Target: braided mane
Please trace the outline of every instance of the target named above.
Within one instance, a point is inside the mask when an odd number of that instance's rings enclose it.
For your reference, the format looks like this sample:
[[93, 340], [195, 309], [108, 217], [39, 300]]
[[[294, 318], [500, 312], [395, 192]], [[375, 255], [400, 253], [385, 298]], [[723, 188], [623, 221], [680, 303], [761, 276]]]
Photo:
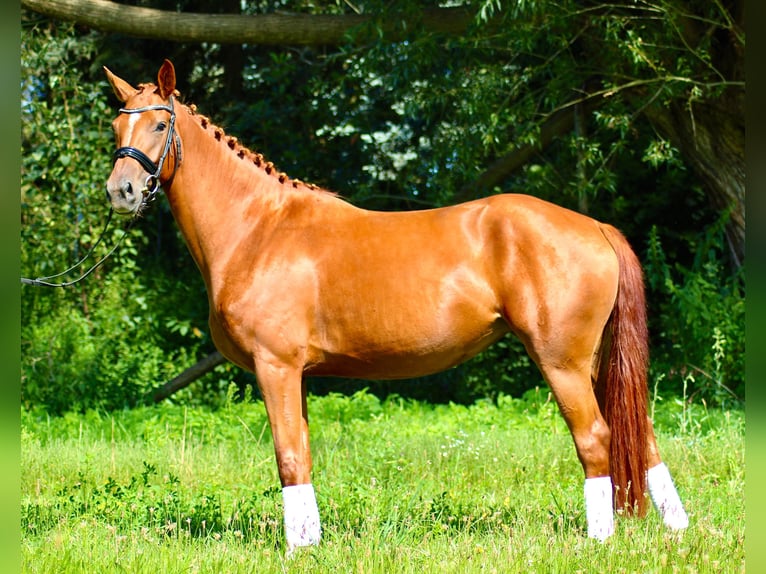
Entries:
[[[227, 135], [222, 128], [212, 123], [209, 118], [197, 112], [196, 104], [181, 104], [191, 116], [197, 120], [203, 129], [213, 135], [215, 139], [226, 143], [230, 150], [237, 155], [240, 159], [248, 161], [260, 168], [267, 174], [277, 178], [279, 183], [291, 186], [296, 189], [303, 188], [332, 195], [338, 195], [333, 192], [325, 190], [314, 184], [304, 182], [298, 179], [290, 178], [286, 173], [279, 171], [273, 163], [267, 160], [262, 154], [252, 151], [240, 143], [236, 137]], [[153, 83], [140, 83], [138, 87], [139, 92], [148, 89], [155, 91], [159, 88]], [[180, 97], [180, 92], [174, 89], [173, 96]]]
[[236, 137], [227, 135], [222, 128], [212, 123], [209, 118], [197, 112], [196, 105], [183, 105], [192, 117], [196, 119], [204, 130], [212, 134], [215, 139], [226, 143], [229, 149], [241, 159], [249, 162], [262, 169], [265, 173], [278, 179], [280, 184], [289, 185], [296, 189], [304, 188], [334, 195], [334, 193], [323, 189], [312, 183], [306, 183], [298, 179], [291, 178], [285, 173], [278, 170], [274, 164], [266, 159], [261, 153], [254, 152], [240, 143]]

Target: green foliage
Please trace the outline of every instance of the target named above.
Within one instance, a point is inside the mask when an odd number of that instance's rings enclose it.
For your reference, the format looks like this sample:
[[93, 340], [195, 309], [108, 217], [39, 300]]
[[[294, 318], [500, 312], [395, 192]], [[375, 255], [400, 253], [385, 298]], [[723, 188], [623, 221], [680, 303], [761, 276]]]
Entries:
[[62, 305], [24, 324], [22, 330], [22, 353], [25, 358], [22, 368], [22, 403], [28, 406], [44, 405], [52, 414], [97, 407], [115, 409], [132, 406], [141, 402], [152, 388], [177, 374], [178, 366], [190, 363], [198, 344], [187, 340], [186, 346], [168, 345], [174, 340], [166, 335], [165, 340], [157, 318], [148, 307], [147, 299], [157, 294], [157, 290], [141, 289], [133, 280], [131, 297], [123, 297], [123, 286], [113, 282], [127, 279], [124, 272], [104, 280], [103, 290], [94, 294], [91, 311], [85, 313], [82, 308]]
[[654, 227], [650, 235], [646, 269], [648, 288], [658, 296], [654, 300], [659, 302], [652, 312], [652, 325], [657, 341], [654, 352], [654, 373], [663, 379], [664, 384], [678, 394], [698, 396], [715, 405], [743, 401], [745, 397], [745, 286], [743, 269], [734, 274], [722, 264], [722, 252], [726, 247], [723, 231], [724, 217], [694, 241], [692, 248], [697, 254], [690, 266], [671, 265], [666, 259], [658, 229]]
[[[77, 39], [71, 30], [52, 28], [25, 35], [22, 44], [22, 170], [21, 193], [22, 215], [22, 269], [32, 276], [48, 275], [62, 270], [81, 257], [96, 240], [103, 225], [106, 209], [103, 202], [102, 181], [94, 176], [108, 171], [107, 151], [111, 145], [106, 120], [106, 103], [103, 96], [103, 85], [82, 82], [78, 63], [88, 59], [96, 48], [92, 37]], [[26, 311], [30, 308], [23, 304], [22, 309]]]
[[[670, 387], [681, 393], [684, 381], [711, 400], [726, 400], [728, 387], [740, 397], [742, 343], [736, 323], [743, 295], [728, 295], [725, 249], [716, 249], [706, 264], [693, 268], [695, 230], [708, 227], [718, 216], [683, 161], [683, 154], [647, 122], [645, 111], [680, 100], [699, 123], [706, 120], [693, 104], [709, 103], [730, 87], [737, 61], [720, 46], [744, 46], [744, 34], [722, 4], [670, 1], [583, 6], [574, 2], [476, 0], [476, 21], [461, 35], [427, 34], [419, 24], [422, 5], [410, 1], [313, 4], [298, 0], [268, 0], [239, 4], [245, 14], [284, 11], [318, 14], [373, 14], [369, 27], [351, 32], [347, 46], [313, 48], [176, 44], [100, 34], [22, 13], [22, 271], [27, 276], [47, 275], [68, 267], [95, 243], [106, 213], [103, 190], [113, 146], [109, 128], [116, 104], [103, 77], [102, 64], [134, 82], [151, 80], [163, 55], [175, 61], [182, 98], [292, 175], [333, 189], [358, 206], [385, 210], [433, 207], [496, 192], [530, 193], [618, 225], [636, 246], [644, 243], [651, 226], [656, 224], [673, 282], [650, 291], [651, 308], [664, 316], [653, 354]], [[145, 393], [213, 349], [206, 332], [207, 300], [196, 269], [175, 229], [166, 204], [160, 199], [132, 230], [114, 258], [79, 287], [60, 292], [24, 287], [22, 297], [22, 394], [25, 404], [43, 404], [55, 412], [98, 405], [119, 408], [139, 402]], [[467, 403], [508, 392], [518, 396], [540, 383], [540, 377], [517, 340], [508, 337], [469, 363], [427, 380], [373, 383], [371, 392]], [[242, 395], [255, 379], [228, 364], [172, 398], [185, 404], [220, 404], [233, 381]], [[534, 151], [522, 167], [487, 190], [474, 184], [487, 168], [529, 145]], [[558, 134], [547, 148], [540, 146], [541, 126], [561, 109], [578, 111], [578, 124], [571, 132]], [[151, 6], [209, 13], [222, 7], [203, 0], [156, 1]], [[314, 392], [355, 392], [369, 383], [311, 380]], [[383, 22], [397, 22], [404, 39], [391, 43], [378, 35]], [[680, 331], [674, 318], [681, 308], [695, 335]], [[107, 235], [104, 249], [121, 234], [117, 224]], [[725, 301], [713, 301], [720, 286]]]
[[[53, 414], [96, 407], [116, 409], [140, 403], [152, 388], [178, 374], [179, 367], [190, 364], [201, 347], [210, 345], [202, 330], [206, 327], [206, 308], [195, 307], [195, 299], [207, 304], [198, 275], [186, 284], [184, 273], [159, 275], [157, 259], [152, 253], [149, 236], [138, 224], [125, 237], [118, 250], [98, 271], [73, 288], [53, 289], [25, 286], [22, 291], [21, 367], [21, 401], [28, 406], [43, 406]], [[97, 48], [96, 36], [79, 37], [70, 25], [47, 25], [24, 31], [22, 46], [22, 165], [21, 194], [22, 220], [21, 259], [24, 275], [36, 277], [63, 271], [90, 250], [103, 230], [108, 208], [103, 191], [110, 168], [109, 159], [113, 144], [108, 121], [114, 115], [107, 101], [109, 91], [105, 81], [93, 82], [85, 78], [88, 64]], [[101, 245], [82, 266], [58, 281], [73, 279], [95, 262], [123, 233], [124, 223], [116, 216]]]

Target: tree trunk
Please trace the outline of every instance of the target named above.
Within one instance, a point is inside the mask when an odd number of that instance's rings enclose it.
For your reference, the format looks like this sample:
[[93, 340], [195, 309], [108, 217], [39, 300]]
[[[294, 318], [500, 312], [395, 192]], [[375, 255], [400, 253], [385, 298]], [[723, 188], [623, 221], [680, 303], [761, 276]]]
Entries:
[[725, 231], [733, 264], [738, 268], [743, 264], [745, 253], [745, 85], [744, 51], [745, 17], [744, 0], [725, 0], [717, 6], [728, 16], [715, 25], [694, 16], [694, 8], [691, 3], [679, 2], [679, 12], [685, 14], [681, 20], [685, 46], [696, 47], [706, 41], [710, 42], [710, 64], [717, 74], [710, 79], [742, 84], [728, 86], [718, 96], [709, 95], [700, 100], [677, 98], [669, 105], [651, 105], [646, 111], [646, 116], [658, 132], [668, 139], [680, 152], [701, 183], [713, 208], [722, 212], [729, 210], [730, 214]]
[[735, 266], [740, 267], [744, 261], [745, 248], [745, 133], [743, 106], [744, 90], [740, 94], [735, 94], [712, 101], [692, 103], [688, 108], [676, 101], [669, 106], [647, 109], [647, 117], [659, 132], [666, 137], [680, 150], [686, 162], [700, 180], [713, 207], [721, 211], [731, 210], [726, 229], [726, 236]]

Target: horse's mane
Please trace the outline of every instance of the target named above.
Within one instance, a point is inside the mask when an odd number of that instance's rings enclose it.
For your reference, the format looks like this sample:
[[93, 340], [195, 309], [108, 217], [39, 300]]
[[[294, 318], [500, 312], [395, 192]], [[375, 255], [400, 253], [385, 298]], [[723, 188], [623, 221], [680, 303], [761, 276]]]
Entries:
[[[295, 178], [290, 178], [286, 173], [279, 171], [273, 163], [267, 160], [262, 154], [253, 151], [241, 144], [235, 136], [230, 136], [225, 133], [224, 129], [212, 123], [209, 118], [197, 112], [196, 104], [182, 104], [183, 108], [187, 111], [192, 118], [196, 120], [205, 131], [217, 140], [226, 143], [229, 149], [241, 159], [250, 162], [267, 174], [276, 178], [280, 184], [288, 185], [296, 189], [300, 188], [332, 195], [337, 195], [336, 193], [326, 190], [312, 183], [307, 183]], [[139, 90], [148, 89], [156, 90], [157, 86], [152, 83], [138, 85]], [[173, 90], [174, 97], [180, 97], [178, 90]]]

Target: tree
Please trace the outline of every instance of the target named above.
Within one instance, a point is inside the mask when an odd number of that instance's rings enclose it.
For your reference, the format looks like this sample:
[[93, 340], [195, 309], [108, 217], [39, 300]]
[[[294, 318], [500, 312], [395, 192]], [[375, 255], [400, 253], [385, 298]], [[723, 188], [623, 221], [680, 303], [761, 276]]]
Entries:
[[[643, 78], [645, 83], [627, 96], [636, 106], [653, 97], [656, 102], [645, 106], [644, 113], [654, 128], [680, 150], [686, 163], [694, 172], [705, 189], [712, 205], [722, 212], [730, 209], [727, 236], [733, 261], [737, 267], [744, 261], [745, 227], [745, 168], [744, 157], [745, 127], [744, 122], [745, 82], [744, 59], [745, 43], [744, 0], [701, 2], [693, 0], [671, 0], [654, 3], [645, 2], [646, 9], [662, 17], [663, 27], [653, 27], [649, 18], [627, 35], [626, 49], [634, 58], [627, 72]], [[669, 40], [669, 46], [661, 45]]]
[[[219, 3], [211, 0], [139, 0], [139, 6], [92, 0], [24, 0], [23, 42], [48, 34], [60, 53], [47, 56], [29, 73], [36, 115], [25, 113], [24, 155], [49, 149], [42, 161], [29, 161], [22, 183], [38, 200], [22, 209], [35, 257], [44, 252], [55, 271], [73, 260], [62, 252], [60, 217], [82, 224], [82, 215], [54, 183], [62, 172], [93, 206], [102, 200], [110, 146], [103, 133], [115, 105], [104, 83], [101, 64], [137, 81], [150, 80], [161, 56], [175, 61], [182, 97], [249, 146], [275, 161], [288, 173], [337, 191], [356, 204], [375, 209], [412, 209], [442, 205], [496, 192], [528, 192], [618, 224], [643, 256], [650, 239], [658, 264], [647, 267], [653, 308], [667, 311], [683, 300], [684, 312], [698, 314], [693, 330], [674, 327], [661, 313], [652, 313], [662, 370], [683, 375], [674, 347], [700, 350], [682, 359], [710, 373], [716, 364], [707, 338], [714, 322], [730, 317], [718, 330], [728, 357], [739, 357], [738, 302], [744, 296], [731, 269], [739, 264], [744, 225], [743, 116], [738, 107], [745, 90], [738, 51], [744, 44], [743, 23], [737, 4], [690, 0], [622, 2], [477, 2], [449, 10], [407, 0], [317, 5], [300, 0]], [[206, 302], [197, 273], [175, 230], [164, 202], [156, 202], [130, 240], [133, 252], [122, 259], [134, 270], [125, 278], [151, 301], [147, 323], [130, 327], [156, 358], [180, 348], [189, 363], [214, 351], [205, 331]], [[519, 360], [518, 344], [508, 339], [468, 365], [422, 384], [386, 383], [374, 386], [380, 391], [464, 401], [502, 391], [517, 394], [540, 382], [533, 365]], [[167, 40], [166, 16], [175, 28], [189, 15], [202, 31], [223, 20], [232, 28], [247, 24], [256, 38], [264, 24], [300, 22], [300, 38], [291, 30], [266, 30], [280, 43], [290, 36], [292, 44], [182, 42]], [[44, 334], [32, 324], [54, 306], [29, 293], [25, 326], [36, 366], [56, 363], [45, 356]], [[148, 10], [154, 20], [141, 27], [140, 37], [93, 31], [95, 14], [112, 14], [102, 26], [132, 26], [124, 10]], [[110, 338], [125, 339], [115, 323], [101, 331], [86, 310], [91, 294], [83, 299], [84, 322], [49, 326], [48, 332], [67, 333], [66, 327], [78, 325], [108, 346]], [[707, 230], [717, 228], [722, 208], [728, 209], [729, 266], [719, 265], [717, 241]], [[63, 6], [92, 8], [76, 16], [80, 24], [71, 28], [37, 15]], [[213, 391], [232, 380], [242, 387], [252, 381], [219, 365], [202, 386]], [[143, 370], [164, 375], [140, 382], [144, 392], [179, 372], [158, 360]], [[68, 73], [90, 91], [84, 100], [55, 90]], [[78, 149], [73, 157], [93, 160], [86, 174], [57, 160], [68, 147]], [[40, 141], [49, 129], [71, 125], [75, 136]], [[313, 383], [316, 390], [359, 388], [343, 381]], [[698, 311], [715, 304], [714, 293], [732, 293], [702, 318]], [[705, 305], [692, 305], [696, 286], [704, 286]], [[95, 288], [99, 307], [118, 303]], [[724, 141], [728, 160], [722, 167], [715, 155]], [[43, 226], [38, 213], [49, 226], [43, 238], [33, 232]], [[132, 320], [143, 313], [118, 311]], [[57, 199], [64, 212], [50, 211]], [[738, 373], [738, 364], [719, 371]], [[704, 249], [715, 261], [696, 254]], [[87, 56], [76, 52], [88, 43]], [[99, 356], [99, 344], [88, 357]]]
[[[24, 7], [58, 18], [70, 19], [100, 30], [184, 42], [244, 43], [266, 45], [322, 45], [369, 41], [374, 30], [387, 42], [405, 39], [409, 30], [417, 29], [449, 35], [466, 34], [475, 21], [485, 24], [472, 39], [523, 48], [512, 36], [522, 36], [527, 44], [547, 43], [552, 54], [536, 54], [545, 61], [532, 72], [543, 77], [555, 70], [570, 83], [562, 93], [547, 97], [549, 110], [534, 110], [550, 116], [563, 106], [571, 109], [568, 119], [561, 112], [546, 125], [549, 135], [530, 143], [539, 146], [574, 126], [572, 92], [586, 89], [581, 100], [589, 102], [621, 93], [630, 108], [644, 114], [656, 131], [678, 149], [703, 186], [713, 207], [731, 212], [727, 233], [733, 261], [738, 267], [744, 259], [744, 0], [705, 2], [694, 0], [647, 0], [625, 3], [576, 2], [552, 3], [543, 2], [513, 3], [504, 10], [500, 1], [458, 8], [422, 8], [410, 3], [396, 3], [385, 9], [371, 1], [368, 14], [346, 13], [278, 13], [247, 15], [181, 13], [120, 4], [104, 0], [21, 0]], [[496, 160], [489, 171], [475, 181], [478, 192], [500, 183], [527, 162], [532, 147], [525, 151], [513, 151]], [[556, 35], [558, 41], [530, 40], [530, 22], [539, 30], [537, 36]], [[563, 55], [574, 67], [568, 72], [551, 56]], [[585, 85], [597, 88], [588, 92]]]

